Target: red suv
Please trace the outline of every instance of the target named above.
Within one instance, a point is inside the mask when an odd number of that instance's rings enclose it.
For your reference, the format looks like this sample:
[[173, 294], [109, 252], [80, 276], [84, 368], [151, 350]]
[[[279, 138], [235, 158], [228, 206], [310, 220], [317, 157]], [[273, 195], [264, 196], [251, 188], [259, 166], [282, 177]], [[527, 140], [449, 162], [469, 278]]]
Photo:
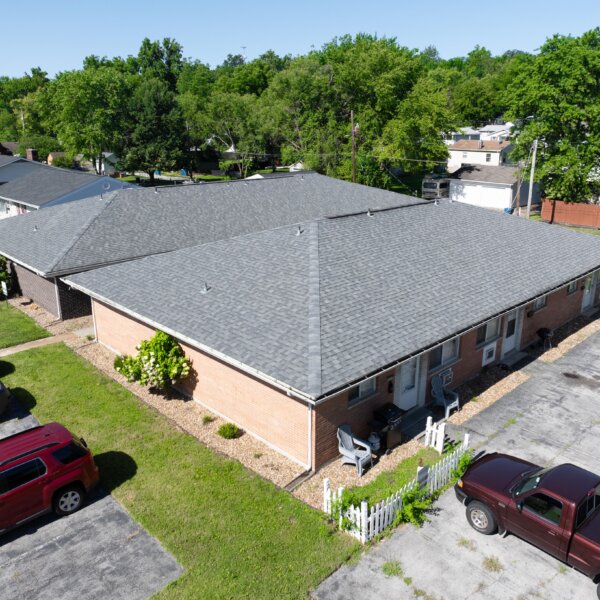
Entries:
[[99, 479], [98, 469], [84, 440], [72, 435], [66, 428], [56, 422], [30, 429], [0, 440], [0, 533], [39, 515], [53, 510], [59, 515], [66, 515], [75, 512], [83, 505], [87, 492], [96, 485]]

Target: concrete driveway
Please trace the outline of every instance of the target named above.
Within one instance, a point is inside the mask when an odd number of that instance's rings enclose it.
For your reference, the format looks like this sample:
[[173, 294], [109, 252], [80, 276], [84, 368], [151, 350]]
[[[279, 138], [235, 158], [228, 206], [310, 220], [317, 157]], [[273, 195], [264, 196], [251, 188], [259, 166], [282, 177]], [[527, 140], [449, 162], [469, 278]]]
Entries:
[[[537, 599], [556, 600], [596, 598], [595, 585], [584, 576], [516, 537], [483, 536], [475, 532], [467, 523], [464, 508], [449, 490], [439, 501], [429, 523], [419, 530], [411, 526], [403, 526], [390, 537], [366, 552], [357, 564], [343, 567], [322, 583], [313, 595], [320, 599], [373, 598], [384, 599], [417, 598], [441, 600], [490, 600], [516, 600]], [[460, 431], [469, 431], [473, 444], [488, 452], [500, 451], [514, 454], [542, 465], [570, 462], [600, 473], [600, 334], [595, 334], [551, 365], [537, 361], [525, 368], [532, 377], [521, 386], [469, 421]], [[395, 574], [386, 575], [384, 569]]]
[[[100, 489], [90, 495], [88, 504], [75, 514], [61, 518], [49, 515], [37, 519], [0, 537], [0, 596], [17, 600], [57, 599], [66, 600], [118, 599], [129, 600], [147, 598], [160, 590], [182, 573], [182, 569], [173, 557], [164, 550], [157, 541], [132, 519], [119, 503]], [[35, 418], [13, 406], [4, 421], [0, 423], [0, 439], [37, 424]]]

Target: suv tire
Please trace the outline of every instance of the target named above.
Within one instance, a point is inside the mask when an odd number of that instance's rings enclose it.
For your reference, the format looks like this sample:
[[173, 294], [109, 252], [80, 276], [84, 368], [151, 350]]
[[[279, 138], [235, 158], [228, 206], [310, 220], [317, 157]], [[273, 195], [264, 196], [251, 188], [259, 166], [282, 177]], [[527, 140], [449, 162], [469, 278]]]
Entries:
[[488, 506], [478, 501], [473, 501], [467, 506], [466, 513], [467, 519], [470, 525], [477, 531], [485, 535], [489, 535], [495, 533], [497, 530], [497, 523], [494, 515]]
[[85, 493], [82, 487], [78, 485], [71, 485], [60, 490], [54, 495], [53, 505], [54, 511], [57, 515], [62, 516], [71, 514], [77, 511], [83, 506], [85, 499]]

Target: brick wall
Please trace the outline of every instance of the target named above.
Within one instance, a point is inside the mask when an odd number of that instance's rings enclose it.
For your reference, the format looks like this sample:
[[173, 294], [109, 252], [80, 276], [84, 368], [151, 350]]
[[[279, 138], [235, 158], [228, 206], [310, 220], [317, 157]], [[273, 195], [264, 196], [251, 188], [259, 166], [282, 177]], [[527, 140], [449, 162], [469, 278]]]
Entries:
[[555, 329], [564, 324], [574, 319], [581, 313], [582, 297], [583, 293], [581, 289], [584, 280], [577, 281], [577, 288], [575, 292], [571, 294], [567, 294], [567, 288], [561, 289], [547, 296], [546, 306], [539, 310], [535, 311], [529, 318], [526, 314], [532, 311], [533, 305], [526, 306], [525, 311], [521, 341], [521, 347], [523, 348], [539, 340], [537, 331], [541, 328]]
[[62, 320], [80, 317], [91, 314], [91, 300], [89, 296], [75, 289], [71, 289], [63, 282], [58, 280], [58, 291]]
[[17, 277], [19, 286], [24, 297], [30, 299], [36, 304], [42, 307], [58, 318], [60, 315], [57, 303], [57, 298], [56, 287], [53, 279], [46, 279], [19, 265], [15, 264], [14, 267]]
[[316, 406], [313, 412], [313, 425], [314, 429], [313, 444], [313, 454], [316, 468], [339, 455], [338, 449], [337, 430], [340, 425], [346, 423], [351, 426], [353, 434], [363, 438], [369, 435], [371, 429], [368, 424], [373, 418], [373, 411], [380, 406], [389, 402], [393, 402], [393, 392], [388, 392], [388, 380], [394, 378], [395, 369], [391, 369], [376, 378], [376, 393], [348, 408], [348, 391], [343, 392]]
[[[185, 353], [192, 360], [193, 374], [178, 386], [181, 390], [214, 411], [235, 422], [247, 431], [257, 436], [304, 465], [308, 459], [308, 405], [289, 397], [284, 393], [194, 348], [182, 343]], [[154, 335], [154, 329], [97, 301], [92, 301], [98, 341], [119, 353], [134, 354], [136, 344]]]

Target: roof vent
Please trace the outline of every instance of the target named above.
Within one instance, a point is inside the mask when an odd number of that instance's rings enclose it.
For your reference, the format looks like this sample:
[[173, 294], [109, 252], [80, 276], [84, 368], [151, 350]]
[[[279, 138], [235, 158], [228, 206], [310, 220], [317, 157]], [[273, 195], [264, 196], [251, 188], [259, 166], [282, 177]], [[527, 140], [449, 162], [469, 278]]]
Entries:
[[38, 231], [38, 226], [36, 225], [33, 226], [33, 231], [36, 232]]
[[204, 281], [203, 286], [200, 290], [200, 293], [203, 294], [207, 294], [211, 289], [211, 287], [209, 287], [206, 281]]
[[296, 236], [300, 236], [304, 231], [299, 224], [297, 227]]
[[437, 199], [435, 199], [434, 203], [436, 206], [439, 205], [439, 200]]
[[158, 194], [158, 189], [155, 185], [154, 189], [154, 193], [157, 194]]
[[368, 217], [372, 217], [373, 215], [373, 213], [370, 208], [367, 211], [367, 215]]

